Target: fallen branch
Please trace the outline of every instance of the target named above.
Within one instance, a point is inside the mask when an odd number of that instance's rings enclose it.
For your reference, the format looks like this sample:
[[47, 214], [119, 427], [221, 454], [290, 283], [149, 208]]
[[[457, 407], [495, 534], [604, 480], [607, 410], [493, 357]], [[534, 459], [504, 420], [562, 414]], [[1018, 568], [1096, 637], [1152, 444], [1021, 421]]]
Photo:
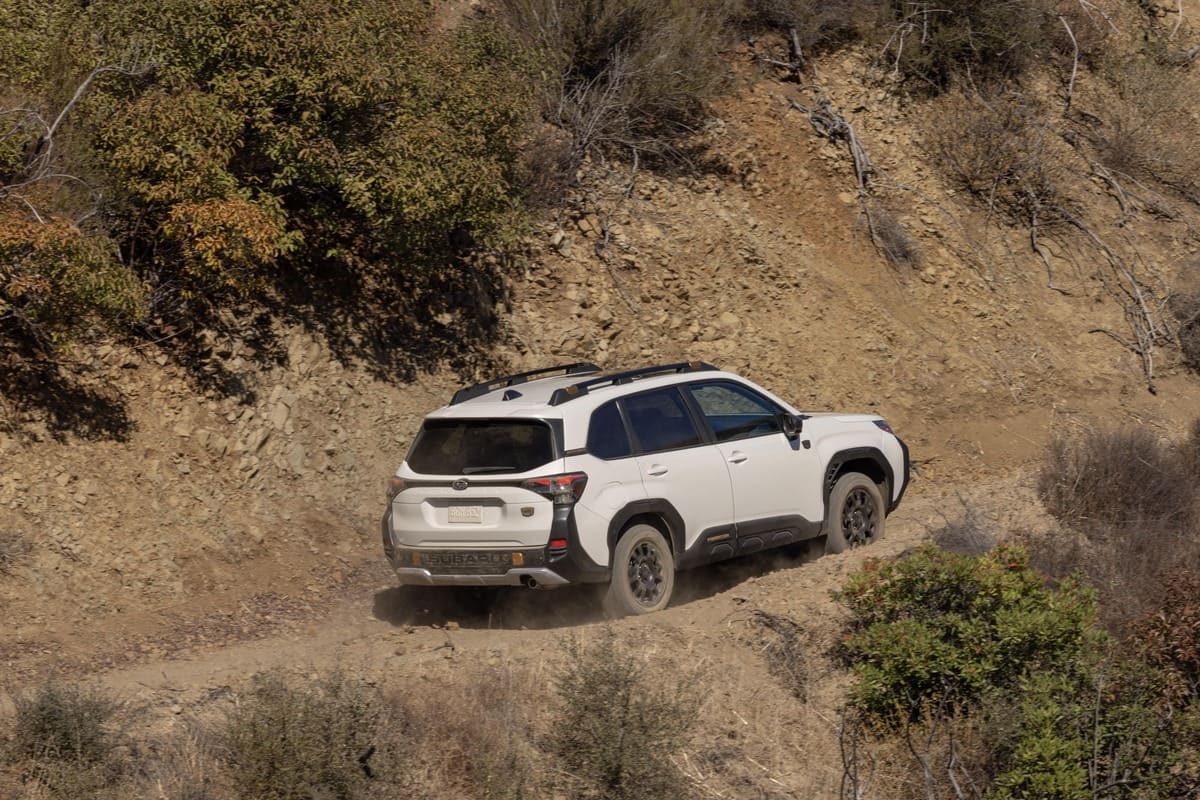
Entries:
[[1041, 259], [1045, 266], [1047, 274], [1047, 287], [1053, 290], [1069, 296], [1072, 292], [1054, 284], [1053, 273], [1052, 267], [1048, 258], [1040, 245], [1038, 237], [1038, 216], [1036, 208], [1031, 212], [1030, 239], [1032, 249]]
[[1073, 92], [1077, 76], [1079, 61], [1079, 49], [1078, 42], [1069, 23], [1064, 15], [1059, 15], [1060, 21], [1066, 30], [1074, 48], [1072, 69], [1067, 90], [1064, 111], [1064, 115], [1068, 114], [1071, 107], [1073, 96]]

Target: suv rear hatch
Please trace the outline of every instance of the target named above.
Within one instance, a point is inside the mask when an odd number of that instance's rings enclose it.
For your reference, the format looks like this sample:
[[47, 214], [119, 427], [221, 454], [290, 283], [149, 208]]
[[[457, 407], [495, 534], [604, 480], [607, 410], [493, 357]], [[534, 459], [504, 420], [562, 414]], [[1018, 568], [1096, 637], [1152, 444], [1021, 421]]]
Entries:
[[503, 418], [491, 419], [427, 418], [398, 475], [398, 491], [392, 499], [392, 528], [397, 544], [406, 547], [467, 548], [521, 548], [546, 546], [553, 525], [554, 503], [547, 486], [538, 480], [562, 471], [561, 439], [554, 425], [544, 420]]

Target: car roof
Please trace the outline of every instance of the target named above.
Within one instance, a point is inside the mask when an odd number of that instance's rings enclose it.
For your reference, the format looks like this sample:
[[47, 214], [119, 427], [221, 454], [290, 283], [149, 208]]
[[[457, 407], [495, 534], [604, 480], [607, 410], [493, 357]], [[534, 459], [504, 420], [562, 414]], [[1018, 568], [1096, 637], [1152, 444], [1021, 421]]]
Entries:
[[[667, 365], [636, 370], [601, 370], [528, 379], [510, 386], [502, 385], [444, 406], [429, 414], [427, 418], [472, 418], [519, 417], [562, 418], [579, 414], [589, 414], [598, 406], [614, 398], [642, 391], [696, 380], [731, 379], [744, 382], [737, 376], [699, 362], [689, 362], [684, 365]], [[568, 395], [572, 386], [579, 389]], [[504, 383], [503, 379], [491, 383]], [[486, 388], [482, 385], [470, 389]]]

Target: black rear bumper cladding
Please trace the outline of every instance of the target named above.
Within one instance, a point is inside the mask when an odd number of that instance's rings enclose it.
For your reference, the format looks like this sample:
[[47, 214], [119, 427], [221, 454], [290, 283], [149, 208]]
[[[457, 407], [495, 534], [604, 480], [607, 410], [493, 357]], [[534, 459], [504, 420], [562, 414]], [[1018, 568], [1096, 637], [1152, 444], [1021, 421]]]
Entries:
[[[464, 551], [464, 557], [473, 552], [485, 553], [489, 552], [522, 553], [524, 567], [546, 567], [571, 583], [593, 583], [609, 581], [610, 568], [598, 564], [589, 557], [581, 544], [572, 506], [563, 505], [554, 507], [551, 530], [546, 545], [532, 548], [498, 548], [494, 550]], [[465, 574], [463, 564], [452, 564], [441, 570], [427, 566], [397, 562], [399, 554], [393, 544], [390, 528], [391, 513], [390, 506], [381, 520], [381, 530], [384, 553], [394, 567], [422, 566], [434, 573]], [[564, 538], [568, 543], [565, 551], [551, 550], [550, 541]], [[405, 555], [422, 551], [411, 548], [401, 548]]]

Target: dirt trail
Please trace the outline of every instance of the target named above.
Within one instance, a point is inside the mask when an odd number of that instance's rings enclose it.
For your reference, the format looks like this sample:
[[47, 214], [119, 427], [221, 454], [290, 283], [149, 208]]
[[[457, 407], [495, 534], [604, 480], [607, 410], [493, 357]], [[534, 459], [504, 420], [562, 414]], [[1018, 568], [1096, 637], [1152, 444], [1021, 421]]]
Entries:
[[[361, 584], [348, 591], [319, 618], [285, 634], [267, 636], [250, 642], [201, 647], [168, 659], [159, 659], [106, 672], [104, 682], [117, 690], [170, 704], [197, 701], [206, 695], [239, 685], [255, 671], [280, 668], [325, 673], [340, 666], [374, 678], [418, 675], [431, 663], [507, 663], [547, 656], [565, 635], [587, 635], [590, 628], [611, 623], [626, 637], [652, 632], [669, 640], [679, 636], [698, 648], [705, 639], [720, 639], [733, 617], [758, 607], [819, 627], [837, 615], [829, 593], [868, 557], [890, 557], [928, 541], [929, 526], [962, 502], [957, 490], [918, 482], [889, 522], [885, 539], [869, 547], [837, 555], [822, 555], [820, 540], [796, 551], [767, 553], [680, 575], [676, 600], [666, 611], [646, 617], [609, 622], [600, 611], [597, 593], [585, 587], [549, 591], [505, 590], [450, 590], [395, 586], [384, 568], [363, 571]], [[1017, 497], [1023, 490], [1004, 478], [969, 490], [987, 501], [984, 513], [1000, 513], [1001, 497]]]

